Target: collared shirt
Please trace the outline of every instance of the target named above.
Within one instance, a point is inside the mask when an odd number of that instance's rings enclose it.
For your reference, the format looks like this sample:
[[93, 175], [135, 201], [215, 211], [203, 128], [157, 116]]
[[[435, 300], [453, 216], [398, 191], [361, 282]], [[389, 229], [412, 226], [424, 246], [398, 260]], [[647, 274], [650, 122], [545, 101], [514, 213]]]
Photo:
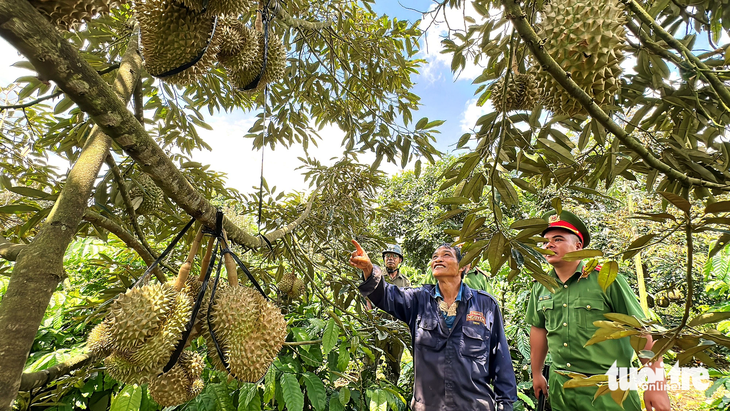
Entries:
[[[441, 308], [441, 301], [443, 301], [443, 297], [440, 291], [439, 286], [437, 282], [435, 289], [435, 296], [439, 303], [441, 314], [443, 318], [444, 318], [448, 328], [451, 329], [453, 326], [456, 316], [455, 311], [453, 315], [449, 315], [447, 311]], [[458, 303], [461, 302], [463, 290], [465, 285], [462, 281], [459, 291], [455, 300], [453, 304], [457, 304], [458, 309]]]
[[597, 329], [593, 322], [606, 319], [604, 313], [619, 313], [644, 318], [644, 314], [638, 301], [625, 278], [620, 274], [604, 293], [598, 282], [598, 270], [594, 270], [587, 278], [579, 279], [584, 266], [581, 261], [573, 275], [564, 283], [560, 281], [554, 269], [548, 273], [557, 280], [558, 284], [555, 293], [551, 293], [546, 287], [539, 283], [534, 284], [528, 305], [526, 321], [530, 325], [547, 330], [548, 349], [551, 355], [554, 369], [590, 374], [604, 374], [616, 360], [618, 367], [629, 367], [634, 353], [629, 337], [612, 340], [608, 340], [584, 347], [585, 343], [591, 338]]
[[410, 287], [411, 285], [409, 279], [398, 271], [395, 278], [391, 278], [390, 274], [384, 273], [384, 275], [386, 281], [399, 287]]
[[511, 411], [517, 398], [516, 381], [499, 308], [495, 299], [485, 292], [473, 290], [466, 286], [462, 286], [462, 301], [459, 305], [453, 327], [449, 329], [441, 315], [436, 296], [436, 287], [432, 285], [413, 288], [398, 288], [382, 280], [383, 275], [380, 268], [375, 266], [372, 275], [359, 286], [360, 291], [378, 307], [407, 323], [410, 330], [413, 344], [414, 386], [411, 408], [415, 411], [437, 410], [442, 411], [459, 411], [463, 410], [486, 411], [498, 410]]

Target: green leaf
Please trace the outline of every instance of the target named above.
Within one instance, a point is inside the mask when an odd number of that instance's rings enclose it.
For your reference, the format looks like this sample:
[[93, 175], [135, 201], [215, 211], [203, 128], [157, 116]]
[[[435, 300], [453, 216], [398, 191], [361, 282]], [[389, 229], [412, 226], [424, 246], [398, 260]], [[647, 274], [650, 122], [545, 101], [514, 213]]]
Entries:
[[215, 384], [209, 384], [205, 389], [203, 393], [198, 397], [198, 401], [202, 402], [206, 409], [221, 411], [233, 411], [237, 409], [234, 406], [228, 389], [225, 383], [219, 383]]
[[576, 261], [581, 260], [586, 258], [590, 258], [603, 256], [603, 252], [599, 250], [591, 249], [585, 249], [583, 250], [579, 250], [567, 253], [563, 257], [563, 261]]
[[562, 213], [562, 200], [558, 197], [556, 197], [551, 200], [551, 204], [558, 216]]
[[349, 402], [351, 397], [351, 394], [349, 388], [345, 387], [340, 387], [338, 395], [339, 401], [342, 406], [346, 406]]
[[334, 319], [331, 318], [328, 322], [323, 334], [322, 343], [322, 350], [324, 355], [326, 355], [334, 348], [338, 341], [339, 329], [336, 324]]
[[639, 252], [642, 247], [655, 237], [655, 234], [648, 234], [638, 238], [631, 243], [626, 251], [623, 256], [623, 261], [627, 260], [632, 257]]
[[258, 385], [254, 383], [243, 383], [239, 391], [238, 402], [238, 410], [248, 410], [248, 406], [254, 398], [258, 393]]
[[266, 403], [270, 402], [275, 396], [276, 388], [276, 368], [272, 366], [273, 367], [269, 367], [265, 376], [264, 395], [263, 402]]
[[41, 190], [34, 189], [29, 187], [24, 187], [16, 186], [7, 188], [8, 190], [19, 195], [29, 197], [41, 199], [46, 199], [52, 195]]
[[688, 214], [692, 205], [686, 199], [675, 194], [670, 192], [664, 191], [658, 191], [658, 193], [662, 195], [665, 199], [679, 209]]
[[111, 402], [110, 411], [135, 411], [139, 410], [141, 404], [143, 389], [137, 385], [127, 384], [120, 391]]
[[635, 328], [642, 328], [643, 326], [639, 320], [632, 316], [624, 314], [616, 313], [605, 313], [604, 315], [608, 320], [619, 322], [623, 324], [629, 325]]
[[423, 129], [426, 124], [428, 124], [428, 119], [427, 117], [423, 117], [416, 123], [415, 128], [417, 130]]
[[617, 277], [618, 273], [618, 263], [614, 261], [610, 261], [604, 264], [603, 264], [599, 273], [598, 280], [599, 284], [603, 290], [605, 292], [610, 285], [614, 282]]
[[327, 403], [327, 397], [325, 387], [320, 378], [316, 375], [310, 372], [307, 372], [303, 374], [307, 397], [316, 411], [324, 411]]
[[350, 353], [347, 347], [347, 343], [343, 342], [340, 346], [338, 354], [337, 367], [339, 371], [345, 371], [350, 361]]
[[547, 227], [548, 223], [544, 219], [540, 218], [532, 218], [530, 219], [518, 220], [514, 222], [514, 223], [510, 225], [510, 229], [521, 230], [526, 228], [539, 227]]
[[239, 403], [237, 411], [261, 411], [262, 407], [262, 401], [261, 396], [257, 388], [256, 390], [253, 390], [254, 395], [248, 403], [244, 406], [242, 405], [241, 400], [242, 396], [239, 394]]
[[730, 318], [730, 312], [708, 312], [696, 317], [689, 322], [688, 326], [696, 326], [705, 324], [714, 323]]
[[303, 411], [304, 403], [304, 395], [299, 384], [296, 375], [289, 373], [283, 373], [280, 381], [287, 410], [292, 411]]
[[37, 207], [24, 204], [11, 204], [13, 205], [8, 205], [0, 207], [0, 214], [15, 214], [40, 211]]
[[368, 390], [369, 398], [369, 411], [388, 411], [387, 394], [385, 390], [377, 389], [372, 391]]
[[467, 204], [471, 202], [472, 201], [465, 197], [452, 197], [448, 198], [445, 198], [438, 200], [438, 203], [444, 205], [456, 205]]
[[710, 213], [714, 214], [724, 212], [729, 212], [730, 210], [730, 201], [720, 201], [708, 205], [705, 209], [704, 212], [706, 213]]
[[54, 114], [57, 114], [62, 113], [68, 110], [74, 103], [74, 101], [67, 96], [66, 96], [57, 103], [54, 109]]
[[331, 396], [333, 397], [330, 397], [329, 402], [328, 411], [344, 411], [345, 407], [341, 404], [339, 399], [335, 396]]

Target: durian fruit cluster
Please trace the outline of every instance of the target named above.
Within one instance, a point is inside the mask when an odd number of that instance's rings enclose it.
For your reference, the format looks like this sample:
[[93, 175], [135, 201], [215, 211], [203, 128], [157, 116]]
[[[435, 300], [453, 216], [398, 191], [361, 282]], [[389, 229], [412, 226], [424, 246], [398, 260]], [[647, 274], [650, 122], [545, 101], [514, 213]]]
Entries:
[[[226, 253], [225, 260], [226, 270], [228, 274], [228, 284], [220, 286], [216, 292], [215, 299], [209, 306], [207, 315], [210, 321], [210, 329], [207, 321], [203, 323], [204, 333], [208, 350], [208, 358], [217, 369], [228, 372], [231, 377], [243, 382], [258, 382], [264, 375], [280, 351], [287, 334], [285, 319], [278, 307], [264, 297], [256, 290], [240, 285], [236, 276], [231, 274], [236, 272], [236, 266], [231, 256]], [[227, 370], [224, 361], [228, 364]]]
[[[594, 1], [588, 0], [553, 0], [546, 5], [541, 18], [539, 36], [545, 39], [544, 48], [584, 91], [599, 105], [611, 104], [620, 88], [621, 63], [624, 58], [622, 50], [625, 46], [625, 12], [619, 0]], [[540, 94], [545, 107], [555, 113], [569, 115], [585, 114], [584, 108], [560, 85], [545, 71], [540, 71], [538, 75]]]
[[91, 352], [106, 357], [104, 361], [109, 375], [118, 380], [126, 383], [143, 384], [161, 372], [179, 341], [191, 314], [191, 302], [185, 294], [180, 293], [169, 283], [162, 284], [156, 283], [133, 288], [114, 300], [103, 322], [93, 329], [88, 338], [87, 345]]
[[218, 56], [218, 61], [227, 71], [230, 81], [236, 88], [241, 90], [250, 85], [260, 75], [259, 83], [249, 91], [261, 90], [268, 84], [278, 81], [283, 78], [286, 67], [286, 50], [282, 41], [273, 31], [269, 30], [268, 42], [266, 46], [267, 51], [265, 68], [264, 63], [265, 32], [248, 27], [242, 22], [236, 19], [227, 19], [222, 22], [221, 32], [223, 38]]
[[504, 87], [506, 77], [502, 77], [493, 84], [491, 90], [491, 99], [494, 107], [497, 112], [506, 112], [518, 110], [528, 110], [533, 108], [537, 101], [539, 96], [535, 75], [531, 72], [526, 73], [516, 73], [511, 75], [506, 89]]
[[[280, 80], [283, 76], [286, 66], [286, 50], [281, 39], [269, 29], [266, 65], [264, 71], [264, 30], [247, 27], [238, 17], [251, 12], [255, 5], [253, 0], [141, 0], [136, 3], [135, 10], [140, 26], [146, 68], [150, 74], [172, 84], [189, 85], [199, 81], [203, 75], [209, 71], [217, 61], [225, 68], [233, 85], [240, 89], [247, 87], [260, 75], [260, 79], [253, 91], [262, 89], [266, 84]], [[178, 73], [169, 74], [186, 66], [190, 66]]]
[[98, 15], [109, 13], [111, 8], [124, 3], [124, 0], [30, 0], [30, 3], [54, 25], [64, 30], [70, 30]]
[[162, 207], [164, 203], [164, 193], [146, 173], [140, 172], [133, 181], [133, 185], [129, 192], [133, 204], [138, 204], [135, 210], [138, 214], [143, 215], [151, 214]]
[[204, 389], [204, 383], [201, 377], [205, 364], [202, 356], [197, 352], [187, 350], [183, 351], [177, 363], [166, 373], [152, 378], [149, 384], [149, 390], [151, 397], [162, 407], [175, 406], [189, 401], [196, 397]]
[[305, 284], [302, 279], [297, 277], [294, 271], [290, 272], [283, 275], [281, 281], [277, 285], [280, 291], [284, 293], [293, 299], [299, 298], [305, 293], [306, 289]]
[[[143, 0], [135, 3], [135, 11], [140, 27], [141, 40], [146, 69], [153, 76], [158, 77], [163, 76], [165, 81], [173, 84], [188, 85], [198, 81], [214, 65], [220, 37], [214, 35], [216, 27], [216, 16], [208, 13], [192, 10], [176, 0]], [[174, 70], [194, 62], [191, 66], [175, 74], [167, 75]]]

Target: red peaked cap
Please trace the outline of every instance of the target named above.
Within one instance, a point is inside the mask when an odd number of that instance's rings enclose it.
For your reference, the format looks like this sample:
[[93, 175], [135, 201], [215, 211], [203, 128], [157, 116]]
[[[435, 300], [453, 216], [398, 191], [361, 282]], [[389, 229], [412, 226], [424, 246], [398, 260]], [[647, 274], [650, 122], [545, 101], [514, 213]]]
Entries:
[[587, 247], [590, 242], [590, 235], [586, 226], [581, 219], [571, 212], [563, 210], [558, 218], [556, 211], [551, 211], [543, 214], [542, 218], [548, 222], [548, 226], [542, 233], [543, 237], [548, 231], [555, 229], [563, 229], [573, 233], [579, 237], [584, 248]]

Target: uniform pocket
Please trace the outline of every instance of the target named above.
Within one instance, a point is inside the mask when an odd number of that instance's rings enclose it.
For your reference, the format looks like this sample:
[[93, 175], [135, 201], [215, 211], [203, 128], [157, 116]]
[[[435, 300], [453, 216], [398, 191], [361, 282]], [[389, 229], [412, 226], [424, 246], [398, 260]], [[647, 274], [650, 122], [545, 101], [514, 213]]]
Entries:
[[432, 348], [437, 348], [439, 341], [438, 332], [437, 328], [438, 324], [436, 319], [422, 318], [418, 320], [416, 330], [414, 341], [415, 345]]
[[554, 301], [551, 299], [545, 299], [547, 300], [538, 301], [537, 306], [538, 311], [544, 316], [545, 320], [545, 328], [552, 331], [555, 327], [555, 323], [559, 321], [559, 320], [553, 310], [554, 306]]
[[606, 312], [604, 302], [602, 299], [581, 297], [575, 300], [573, 307], [578, 324], [579, 329], [591, 332], [592, 333], [596, 328], [593, 324], [594, 321], [605, 320], [607, 319], [602, 315]]
[[483, 331], [487, 331], [484, 329], [481, 331], [473, 327], [465, 327], [462, 329], [463, 337], [463, 343], [461, 349], [462, 355], [477, 358], [485, 357], [487, 350], [487, 337]]

